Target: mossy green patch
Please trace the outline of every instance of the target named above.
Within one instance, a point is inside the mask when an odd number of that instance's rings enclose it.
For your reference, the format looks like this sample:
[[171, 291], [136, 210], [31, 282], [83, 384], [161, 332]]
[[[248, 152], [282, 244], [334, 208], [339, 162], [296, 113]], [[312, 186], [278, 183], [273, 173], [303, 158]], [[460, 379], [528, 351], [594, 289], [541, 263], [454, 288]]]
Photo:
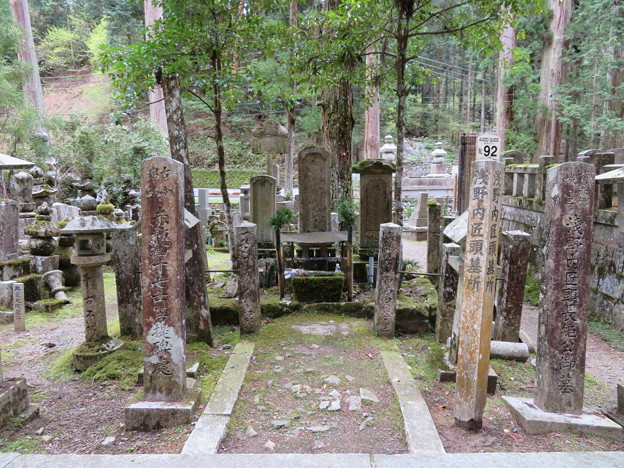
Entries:
[[540, 290], [541, 284], [539, 280], [534, 277], [527, 275], [525, 289], [524, 299], [528, 302], [534, 306], [539, 305], [540, 299]]
[[133, 390], [137, 381], [137, 369], [141, 369], [143, 356], [142, 349], [142, 341], [135, 341], [125, 340], [123, 348], [108, 355], [95, 364], [91, 366], [80, 374], [82, 379], [97, 382], [118, 382], [120, 389], [128, 391]]
[[295, 300], [306, 303], [340, 302], [342, 294], [344, 279], [344, 274], [335, 274], [337, 275], [325, 276], [296, 277], [292, 278], [293, 291]]

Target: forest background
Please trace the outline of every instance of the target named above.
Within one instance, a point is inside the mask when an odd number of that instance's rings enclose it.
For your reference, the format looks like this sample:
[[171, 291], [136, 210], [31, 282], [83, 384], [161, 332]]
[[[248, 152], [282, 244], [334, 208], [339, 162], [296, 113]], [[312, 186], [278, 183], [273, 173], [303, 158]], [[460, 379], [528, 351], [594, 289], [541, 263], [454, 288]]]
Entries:
[[[387, 134], [396, 136], [406, 165], [424, 164], [435, 141], [442, 139], [452, 161], [460, 132], [496, 131], [505, 133], [505, 150], [517, 149], [532, 155], [555, 154], [560, 161], [573, 159], [581, 149], [623, 147], [624, 122], [622, 60], [624, 53], [624, 13], [618, 0], [592, 0], [543, 2], [527, 1], [432, 2], [396, 1], [211, 1], [163, 2], [166, 14], [152, 29], [151, 41], [145, 41], [144, 2], [104, 0], [30, 0], [29, 7], [39, 71], [45, 94], [45, 111], [43, 115], [21, 90], [30, 65], [19, 62], [16, 55], [24, 34], [14, 23], [9, 0], [0, 0], [0, 151], [45, 165], [52, 161], [60, 175], [75, 173], [107, 187], [115, 202], [127, 180], [137, 184], [141, 159], [168, 151], [162, 135], [149, 119], [148, 89], [157, 84], [159, 73], [177, 78], [185, 114], [189, 159], [197, 186], [239, 186], [264, 168], [265, 158], [251, 153], [251, 129], [263, 118], [280, 121], [292, 131], [292, 152], [310, 143], [325, 145], [335, 157], [335, 198], [350, 191], [340, 171], [366, 156], [365, 128], [367, 108], [379, 97], [381, 112], [379, 139]], [[289, 154], [276, 161], [287, 167]], [[401, 56], [401, 42], [407, 35], [406, 47]], [[221, 167], [222, 180], [214, 169]], [[41, 134], [49, 134], [48, 145]]]

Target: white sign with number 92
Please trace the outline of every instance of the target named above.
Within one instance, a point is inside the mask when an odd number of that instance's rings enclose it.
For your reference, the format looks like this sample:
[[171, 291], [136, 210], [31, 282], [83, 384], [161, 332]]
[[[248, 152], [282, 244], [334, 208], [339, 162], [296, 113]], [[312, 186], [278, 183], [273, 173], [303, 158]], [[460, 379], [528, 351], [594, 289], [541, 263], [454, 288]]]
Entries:
[[480, 134], [477, 138], [477, 149], [476, 158], [478, 159], [487, 158], [500, 160], [500, 156], [502, 148], [501, 147], [500, 137], [498, 135], [491, 133]]

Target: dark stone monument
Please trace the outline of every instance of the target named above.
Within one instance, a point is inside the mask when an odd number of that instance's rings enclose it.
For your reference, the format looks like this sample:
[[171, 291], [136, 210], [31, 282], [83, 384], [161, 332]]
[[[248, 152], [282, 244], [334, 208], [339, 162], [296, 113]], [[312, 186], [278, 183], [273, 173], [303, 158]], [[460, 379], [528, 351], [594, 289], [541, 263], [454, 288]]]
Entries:
[[261, 315], [259, 295], [258, 254], [256, 236], [256, 228], [255, 224], [249, 223], [242, 223], [234, 228], [234, 232], [236, 240], [236, 266], [238, 273], [238, 283], [239, 321], [241, 333], [255, 333], [259, 331], [261, 323]]
[[299, 208], [300, 232], [325, 232], [330, 231], [331, 227], [330, 215], [331, 211], [331, 180], [330, 157], [329, 153], [320, 147], [307, 147], [300, 151], [298, 155], [299, 179]]
[[140, 249], [140, 243], [136, 227], [127, 225], [121, 225], [112, 234], [112, 261], [115, 273], [117, 288], [117, 297], [120, 327], [121, 336], [142, 336], [141, 280]]

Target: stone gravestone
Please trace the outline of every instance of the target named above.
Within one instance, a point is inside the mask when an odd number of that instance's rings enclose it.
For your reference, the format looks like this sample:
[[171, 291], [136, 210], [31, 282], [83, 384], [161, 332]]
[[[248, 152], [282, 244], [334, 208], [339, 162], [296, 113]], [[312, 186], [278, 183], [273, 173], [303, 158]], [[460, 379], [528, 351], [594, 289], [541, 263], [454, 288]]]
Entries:
[[331, 205], [331, 180], [330, 157], [329, 153], [320, 147], [306, 147], [298, 155], [299, 179], [299, 206], [300, 232], [325, 232], [330, 231], [331, 225], [330, 221]]
[[153, 157], [142, 161], [142, 244], [141, 255], [144, 355], [144, 381], [145, 401], [129, 405], [125, 411], [126, 427], [147, 430], [183, 424], [191, 421], [195, 402], [187, 401], [186, 368], [184, 245], [184, 174], [183, 164], [169, 158]]
[[394, 337], [396, 321], [396, 302], [399, 278], [399, 268], [401, 252], [401, 242], [402, 230], [401, 226], [391, 223], [385, 223], [380, 226], [379, 257], [377, 279], [375, 294], [375, 303], [374, 324], [375, 330], [379, 335], [391, 338]]
[[250, 215], [252, 223], [256, 224], [257, 228], [257, 233], [256, 237], [259, 244], [273, 243], [273, 230], [268, 221], [275, 215], [275, 206], [276, 182], [274, 177], [266, 175], [256, 176], [251, 178], [251, 192]]
[[501, 218], [501, 206], [503, 191], [504, 165], [494, 160], [485, 159], [474, 162], [471, 169], [472, 182], [468, 210], [468, 227], [463, 272], [461, 313], [457, 365], [456, 392], [454, 412], [456, 425], [471, 430], [479, 430], [482, 425], [482, 417], [486, 401], [493, 309], [496, 281], [497, 255]]
[[238, 288], [239, 302], [239, 321], [241, 333], [255, 333], [259, 331], [261, 323], [261, 315], [259, 297], [258, 257], [256, 235], [256, 226], [251, 223], [242, 223], [234, 228], [236, 243], [236, 267], [238, 272], [239, 290]]
[[14, 330], [17, 332], [21, 331], [25, 331], [25, 313], [24, 290], [24, 284], [16, 282], [12, 285], [13, 289], [13, 300], [14, 322]]
[[493, 332], [493, 340], [517, 343], [519, 340], [521, 319], [525, 285], [531, 247], [530, 234], [520, 231], [507, 231], [503, 233], [505, 238], [510, 239], [508, 243], [501, 248], [502, 280], [497, 291], [496, 306], [497, 314]]
[[584, 380], [588, 306], [590, 292], [591, 248], [593, 228], [594, 187], [595, 169], [588, 163], [566, 163], [547, 170], [545, 217], [544, 221], [546, 242], [544, 247], [545, 259], [543, 308], [540, 312], [537, 351], [536, 384], [535, 403], [546, 412], [581, 414], [583, 407]]
[[5, 260], [17, 258], [19, 247], [19, 206], [17, 202], [10, 200], [4, 200], [0, 202], [0, 261]]
[[377, 252], [379, 244], [380, 225], [391, 222], [392, 218], [392, 176], [396, 171], [394, 165], [377, 160], [366, 160], [353, 166], [353, 173], [360, 173], [360, 206], [359, 225], [360, 249], [372, 249], [371, 255]]
[[442, 247], [442, 256], [438, 296], [438, 303], [435, 328], [436, 342], [446, 345], [447, 341], [451, 337], [454, 314], [456, 306], [456, 298], [459, 280], [459, 274], [450, 263], [450, 258], [459, 256], [460, 252], [460, 245], [452, 243], [445, 243]]
[[113, 250], [112, 261], [115, 273], [117, 288], [117, 297], [121, 336], [142, 336], [142, 323], [140, 253], [140, 243], [135, 226], [121, 225], [112, 234], [112, 240]]

